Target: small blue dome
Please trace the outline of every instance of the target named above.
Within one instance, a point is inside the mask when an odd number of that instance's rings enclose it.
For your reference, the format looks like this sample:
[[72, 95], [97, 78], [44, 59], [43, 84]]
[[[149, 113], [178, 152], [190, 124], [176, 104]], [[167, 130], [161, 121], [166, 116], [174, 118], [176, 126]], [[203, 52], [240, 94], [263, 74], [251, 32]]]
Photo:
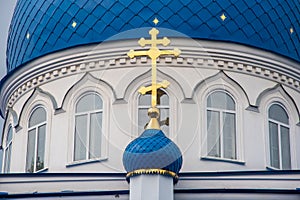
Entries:
[[[300, 32], [299, 19], [300, 13], [299, 0], [274, 0], [270, 1], [260, 0], [204, 0], [122, 0], [118, 1], [112, 0], [49, 0], [45, 1], [39, 0], [18, 0], [11, 23], [7, 47], [7, 71], [10, 72], [26, 63], [44, 55], [80, 45], [87, 45], [101, 42], [121, 32], [138, 28], [153, 26], [152, 20], [156, 17], [160, 20], [158, 27], [176, 30], [193, 38], [223, 41], [244, 44], [280, 54], [300, 62]], [[146, 35], [141, 35], [137, 32], [133, 38], [138, 38]]]
[[182, 155], [180, 150], [175, 143], [165, 136], [161, 130], [150, 129], [146, 129], [142, 135], [134, 140], [127, 146], [123, 155], [123, 164], [127, 172], [131, 172], [135, 170], [144, 169], [161, 169], [173, 172], [177, 174], [180, 170], [182, 165]]

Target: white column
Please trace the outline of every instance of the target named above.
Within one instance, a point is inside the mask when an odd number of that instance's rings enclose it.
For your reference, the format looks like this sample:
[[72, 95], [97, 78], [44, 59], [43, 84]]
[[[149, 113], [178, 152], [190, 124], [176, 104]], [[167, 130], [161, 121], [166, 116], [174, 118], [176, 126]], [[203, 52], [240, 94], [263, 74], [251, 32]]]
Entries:
[[152, 175], [145, 175], [144, 174], [140, 175], [134, 176], [130, 178], [130, 200], [173, 200], [174, 198], [173, 183], [173, 178], [168, 176], [162, 175], [150, 174]]

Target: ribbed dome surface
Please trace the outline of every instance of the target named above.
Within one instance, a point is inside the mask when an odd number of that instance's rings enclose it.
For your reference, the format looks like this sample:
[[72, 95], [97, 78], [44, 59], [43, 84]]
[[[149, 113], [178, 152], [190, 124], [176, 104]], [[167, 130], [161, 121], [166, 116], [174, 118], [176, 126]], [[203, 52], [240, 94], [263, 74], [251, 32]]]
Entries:
[[181, 168], [182, 164], [182, 155], [177, 145], [164, 135], [164, 134], [161, 130], [149, 129], [144, 131], [142, 135], [134, 140], [127, 146], [123, 155], [123, 164], [127, 172], [131, 172], [135, 170], [142, 169], [162, 169], [174, 172], [177, 174]]
[[[181, 32], [193, 38], [227, 41], [245, 44], [281, 54], [296, 60], [300, 61], [299, 39], [300, 29], [299, 17], [300, 13], [299, 0], [206, 0], [86, 0], [19, 0], [16, 7], [11, 24], [8, 41], [7, 60], [7, 67], [9, 72], [27, 62], [44, 55], [60, 50], [76, 46], [100, 42], [120, 32], [141, 27], [153, 26], [152, 20], [156, 17], [160, 20], [158, 27], [167, 28]], [[138, 33], [134, 37], [142, 37]], [[220, 18], [224, 14], [223, 20]]]

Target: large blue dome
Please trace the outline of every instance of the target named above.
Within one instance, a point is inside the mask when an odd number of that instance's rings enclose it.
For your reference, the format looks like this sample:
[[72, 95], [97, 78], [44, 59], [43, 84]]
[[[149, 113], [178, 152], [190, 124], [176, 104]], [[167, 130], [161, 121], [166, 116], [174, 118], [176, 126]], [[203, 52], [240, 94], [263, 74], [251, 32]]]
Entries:
[[300, 62], [300, 44], [299, 40], [300, 28], [299, 15], [300, 17], [299, 0], [275, 0], [269, 1], [261, 0], [144, 0], [46, 0], [18, 0], [11, 24], [8, 41], [7, 60], [7, 67], [9, 72], [31, 60], [50, 53], [75, 46], [101, 42], [120, 32], [135, 28], [152, 26], [152, 20], [156, 17], [161, 21], [157, 26], [176, 30], [194, 38], [227, 41], [244, 44], [260, 48], [286, 56]]
[[146, 129], [141, 136], [132, 141], [126, 148], [123, 155], [123, 164], [127, 172], [131, 172], [136, 170], [145, 169], [161, 169], [173, 172], [177, 174], [180, 170], [182, 165], [182, 155], [180, 150], [175, 143], [165, 136], [161, 130], [151, 129]]

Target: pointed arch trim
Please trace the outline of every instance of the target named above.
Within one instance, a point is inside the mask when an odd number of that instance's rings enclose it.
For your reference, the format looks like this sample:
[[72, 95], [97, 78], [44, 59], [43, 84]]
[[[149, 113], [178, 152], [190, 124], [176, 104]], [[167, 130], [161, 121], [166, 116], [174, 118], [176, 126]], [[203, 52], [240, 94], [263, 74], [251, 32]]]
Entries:
[[[108, 83], [103, 80], [95, 78], [94, 76], [89, 73], [85, 73], [82, 78], [78, 81], [72, 86], [70, 88], [66, 93], [63, 99], [62, 104], [60, 109], [65, 110], [66, 110], [67, 106], [68, 103], [74, 93], [78, 93], [77, 92], [81, 87], [85, 87], [85, 84], [89, 82], [93, 84], [97, 84], [95, 86], [99, 85], [105, 88], [106, 90], [107, 91], [111, 93], [113, 98], [115, 99], [113, 101], [117, 100], [116, 99], [116, 95], [114, 90], [112, 86]], [[91, 85], [90, 83], [89, 85]]]
[[297, 125], [300, 125], [300, 119], [299, 108], [298, 108], [296, 103], [292, 97], [290, 95], [284, 88], [281, 84], [276, 84], [274, 87], [266, 89], [267, 90], [262, 91], [259, 95], [256, 100], [256, 105], [255, 105], [259, 110], [261, 109], [262, 101], [269, 96], [270, 96], [273, 94], [278, 93], [282, 95], [282, 96], [293, 109], [291, 109], [297, 112], [295, 113], [294, 111], [294, 116], [297, 116]]
[[242, 87], [240, 84], [230, 77], [222, 70], [216, 74], [205, 79], [201, 81], [195, 86], [193, 90], [193, 94], [192, 98], [195, 102], [196, 101], [195, 99], [200, 90], [206, 90], [205, 88], [206, 86], [208, 90], [211, 86], [210, 85], [211, 83], [219, 81], [227, 83], [227, 84], [232, 86], [240, 95], [243, 99], [247, 102], [248, 106], [247, 108], [251, 106], [250, 103], [248, 96], [246, 92]]
[[56, 100], [54, 96], [48, 92], [45, 91], [38, 87], [36, 87], [30, 96], [26, 101], [24, 104], [20, 113], [20, 116], [18, 120], [17, 126], [20, 128], [22, 127], [19, 127], [21, 123], [22, 118], [26, 117], [24, 115], [28, 110], [29, 107], [37, 98], [39, 96], [43, 97], [49, 100], [49, 102], [52, 106], [53, 110], [54, 113], [58, 108], [58, 105]]

